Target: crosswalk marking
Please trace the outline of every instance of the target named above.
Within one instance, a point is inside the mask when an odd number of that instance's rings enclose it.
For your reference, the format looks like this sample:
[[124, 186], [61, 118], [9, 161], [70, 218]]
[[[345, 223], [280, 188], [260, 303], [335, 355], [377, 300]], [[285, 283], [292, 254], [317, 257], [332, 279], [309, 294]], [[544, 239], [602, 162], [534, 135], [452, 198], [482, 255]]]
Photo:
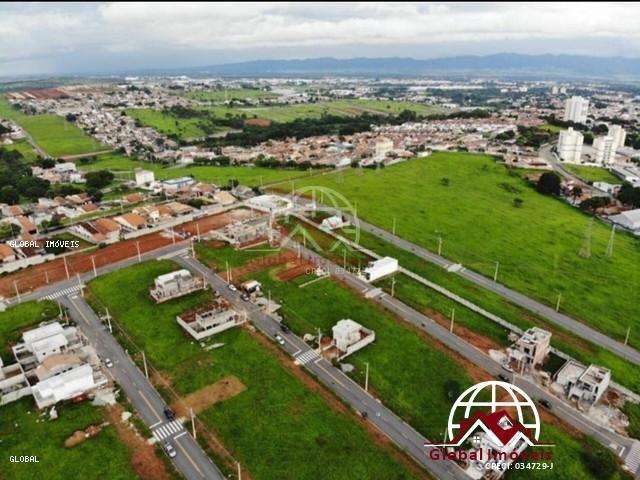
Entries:
[[153, 435], [159, 442], [175, 434], [184, 430], [183, 425], [177, 420], [172, 421], [172, 422], [158, 426], [153, 431]]
[[315, 350], [309, 350], [296, 357], [295, 358], [295, 363], [299, 365], [304, 365], [321, 357], [318, 354]]
[[49, 300], [54, 300], [61, 297], [70, 295], [79, 291], [81, 287], [77, 285], [72, 286], [65, 289], [56, 291], [50, 294], [43, 297], [44, 299]]

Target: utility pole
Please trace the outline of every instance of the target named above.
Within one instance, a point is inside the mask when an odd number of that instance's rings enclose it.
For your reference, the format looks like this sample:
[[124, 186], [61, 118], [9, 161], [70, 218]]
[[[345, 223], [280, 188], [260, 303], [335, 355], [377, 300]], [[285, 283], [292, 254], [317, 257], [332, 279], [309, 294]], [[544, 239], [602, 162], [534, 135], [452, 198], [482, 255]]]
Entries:
[[13, 285], [14, 283], [14, 289], [15, 289], [18, 301], [19, 303], [20, 301], [20, 294], [17, 286], [17, 282], [14, 279]]
[[629, 338], [630, 334], [631, 326], [629, 326], [627, 330], [624, 344], [627, 345], [628, 343]]
[[230, 274], [229, 265], [227, 260], [225, 260], [226, 269], [227, 275], [227, 283], [230, 283]]
[[83, 286], [81, 281], [79, 272], [77, 272], [77, 277], [78, 287], [80, 290], [81, 296], [84, 297], [84, 286]]
[[141, 261], [141, 254], [139, 245], [139, 241], [136, 241], [137, 255], [139, 264]]
[[201, 240], [201, 237], [200, 232], [199, 225], [197, 222], [196, 224], [197, 239], [200, 243]]
[[560, 305], [561, 303], [562, 294], [563, 293], [559, 292], [556, 305], [556, 311], [559, 312]]
[[365, 392], [368, 392], [369, 374], [369, 362], [365, 362], [366, 369], [365, 372]]
[[396, 281], [395, 277], [396, 276], [392, 277], [391, 294], [392, 297], [394, 297], [395, 289], [395, 281]]
[[91, 256], [92, 263], [94, 275], [94, 278], [97, 277], [97, 273], [95, 261], [95, 256]]
[[67, 281], [70, 277], [70, 276], [66, 259], [66, 256], [63, 256], [63, 260], [66, 274], [67, 278]]
[[452, 308], [451, 318], [450, 327], [450, 333], [454, 333], [453, 332], [455, 317], [455, 308]]
[[194, 245], [194, 241], [192, 238], [191, 245], [191, 253], [193, 258], [197, 257], [195, 255]]
[[195, 416], [192, 408], [190, 408], [190, 412], [192, 427], [193, 438], [196, 439], [197, 437], [195, 425]]
[[441, 256], [442, 250], [442, 237], [439, 237], [438, 240], [438, 255]]
[[105, 318], [107, 319], [108, 325], [108, 326], [110, 333], [113, 333], [111, 322], [111, 316], [110, 316], [108, 308], [105, 308], [106, 312], [106, 314]]
[[318, 353], [322, 354], [321, 344], [321, 340], [322, 336], [320, 328], [318, 328]]
[[145, 375], [147, 379], [148, 377], [148, 370], [147, 365], [145, 352], [143, 351], [142, 350], [142, 355], [144, 367]]
[[48, 270], [45, 270], [45, 278], [46, 284], [49, 284], [49, 281]]
[[613, 253], [614, 241], [616, 227], [615, 223], [612, 227], [612, 228], [607, 248], [606, 253], [607, 257], [611, 257]]
[[494, 275], [494, 277], [493, 280], [495, 284], [497, 282], [499, 267], [499, 261], [496, 261], [496, 265]]
[[241, 480], [241, 467], [240, 462], [237, 462], [237, 470], [238, 480]]

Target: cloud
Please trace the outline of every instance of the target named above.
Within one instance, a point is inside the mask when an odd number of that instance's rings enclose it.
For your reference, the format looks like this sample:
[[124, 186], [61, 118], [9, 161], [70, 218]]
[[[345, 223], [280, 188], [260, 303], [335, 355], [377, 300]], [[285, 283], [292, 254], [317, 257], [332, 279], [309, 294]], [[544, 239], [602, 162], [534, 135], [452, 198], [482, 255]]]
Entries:
[[[500, 51], [510, 50], [509, 45], [544, 44], [547, 51], [551, 40], [557, 40], [557, 50], [548, 53], [573, 53], [581, 50], [581, 42], [588, 38], [592, 54], [638, 56], [640, 49], [640, 7], [632, 4], [574, 3], [525, 4], [495, 3], [472, 4], [372, 3], [133, 3], [74, 4], [4, 4], [0, 10], [0, 74], [11, 66], [26, 62], [32, 65], [37, 58], [47, 58], [47, 65], [68, 65], [70, 59], [94, 57], [94, 69], [99, 69], [102, 58], [117, 63], [117, 55], [133, 55], [142, 60], [166, 56], [167, 63], [182, 53], [187, 58], [197, 51], [209, 61], [219, 58], [225, 61], [230, 57], [257, 58], [266, 53], [284, 52], [289, 57], [316, 52], [315, 56], [344, 52], [387, 52], [399, 55], [408, 47], [413, 52], [418, 47], [457, 45], [457, 50], [476, 52], [479, 45], [503, 45]], [[593, 41], [602, 47], [593, 51]]]

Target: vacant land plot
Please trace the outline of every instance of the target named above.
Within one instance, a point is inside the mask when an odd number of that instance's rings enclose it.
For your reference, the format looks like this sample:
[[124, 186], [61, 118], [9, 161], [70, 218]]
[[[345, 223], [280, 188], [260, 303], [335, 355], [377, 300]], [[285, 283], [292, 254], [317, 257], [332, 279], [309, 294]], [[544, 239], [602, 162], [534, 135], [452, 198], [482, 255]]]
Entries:
[[22, 154], [25, 162], [30, 163], [34, 162], [38, 159], [38, 155], [31, 145], [25, 140], [21, 140], [9, 145], [2, 147], [11, 150], [16, 150]]
[[623, 182], [614, 175], [604, 168], [588, 166], [565, 164], [564, 168], [576, 175], [586, 182], [605, 182], [613, 184], [619, 184]]
[[[640, 285], [640, 243], [629, 235], [617, 233], [613, 257], [605, 255], [611, 231], [609, 227], [596, 220], [590, 235], [591, 255], [588, 259], [580, 255], [589, 231], [590, 217], [562, 202], [539, 194], [516, 174], [512, 174], [487, 156], [456, 153], [436, 153], [429, 157], [408, 162], [377, 171], [347, 172], [342, 175], [326, 175], [305, 181], [296, 181], [297, 185], [320, 185], [338, 190], [356, 206], [361, 217], [391, 231], [395, 218], [397, 235], [437, 252], [439, 238], [443, 240], [443, 255], [492, 278], [496, 262], [500, 262], [499, 281], [545, 303], [555, 306], [558, 295], [562, 295], [561, 310], [620, 340], [624, 339], [628, 325], [632, 326], [630, 344], [640, 348], [640, 303], [629, 299], [636, 298]], [[514, 207], [514, 198], [523, 200], [521, 207]]]
[[251, 276], [262, 282], [264, 291], [270, 290], [273, 299], [283, 305], [281, 312], [292, 330], [298, 334], [316, 333], [318, 328], [326, 335], [331, 335], [331, 329], [339, 320], [349, 318], [376, 332], [376, 342], [345, 360], [356, 367], [353, 377], [360, 382], [364, 382], [364, 364], [368, 362], [371, 368], [370, 387], [387, 405], [428, 438], [439, 438], [442, 432], [442, 419], [447, 417], [453, 399], [472, 383], [469, 376], [461, 372], [464, 366], [450, 357], [440, 346], [430, 345], [413, 332], [387, 314], [356, 294], [329, 279], [318, 281], [301, 288], [294, 282], [284, 282], [276, 280], [273, 271]]
[[258, 186], [295, 178], [303, 178], [311, 173], [297, 170], [274, 169], [257, 167], [231, 166], [226, 167], [218, 166], [196, 166], [169, 168], [154, 163], [138, 161], [125, 156], [114, 154], [99, 155], [96, 161], [78, 164], [80, 169], [87, 171], [106, 169], [115, 172], [117, 178], [124, 180], [130, 180], [134, 178], [133, 169], [140, 168], [153, 171], [157, 180], [162, 180], [187, 176], [191, 176], [203, 182], [210, 182], [223, 187], [228, 184], [231, 179], [236, 180], [241, 184], [249, 186]]
[[186, 96], [199, 101], [208, 102], [222, 102], [235, 100], [258, 99], [277, 98], [277, 95], [268, 91], [255, 89], [241, 89], [209, 90], [195, 91], [187, 92]]
[[30, 134], [38, 145], [51, 156], [56, 157], [66, 155], [73, 155], [104, 150], [106, 147], [95, 140], [74, 125], [63, 118], [55, 115], [26, 115], [15, 109], [2, 97], [0, 97], [0, 118], [7, 118], [19, 124]]
[[[203, 127], [203, 119], [198, 117], [190, 118], [180, 118], [159, 110], [145, 108], [143, 109], [127, 109], [126, 114], [138, 121], [141, 125], [151, 127], [159, 132], [169, 136], [176, 136], [182, 140], [186, 140], [208, 136], [209, 132]], [[221, 128], [216, 131], [225, 131]]]
[[[115, 480], [138, 479], [130, 463], [131, 454], [126, 446], [119, 441], [117, 433], [113, 426], [107, 426], [96, 436], [72, 448], [64, 448], [64, 441], [77, 430], [83, 430], [93, 424], [101, 424], [104, 420], [104, 414], [101, 408], [95, 407], [88, 403], [78, 405], [66, 404], [58, 409], [59, 417], [54, 421], [40, 418], [40, 414], [34, 407], [31, 400], [25, 399], [0, 407], [0, 432], [3, 454], [0, 458], [0, 470], [2, 478], [15, 480], [39, 478], [58, 480], [77, 478], [101, 480], [107, 478]], [[10, 462], [10, 456], [23, 456], [32, 455], [37, 456], [39, 463], [18, 463]]]
[[219, 437], [236, 458], [247, 467], [253, 479], [382, 478], [402, 479], [411, 477], [385, 450], [374, 445], [368, 434], [345, 413], [333, 410], [289, 371], [263, 346], [245, 330], [240, 328], [227, 331], [215, 337], [216, 342], [225, 343], [222, 348], [206, 351], [186, 336], [174, 320], [176, 314], [205, 300], [208, 294], [201, 293], [159, 305], [152, 304], [146, 290], [157, 275], [176, 269], [176, 265], [166, 261], [145, 263], [98, 278], [89, 284], [93, 302], [107, 304], [111, 313], [140, 347], [144, 348], [148, 358], [181, 395], [186, 395], [233, 375], [247, 388], [231, 398], [217, 403], [201, 412], [200, 417]]
[[418, 103], [376, 100], [355, 100], [341, 100], [293, 105], [248, 108], [240, 107], [236, 108], [220, 106], [211, 107], [207, 109], [219, 117], [243, 115], [249, 118], [264, 118], [279, 122], [288, 122], [302, 118], [318, 118], [324, 115], [349, 116], [355, 116], [365, 113], [384, 115], [396, 114], [406, 109], [414, 111], [421, 115], [428, 115], [442, 111], [437, 107]]

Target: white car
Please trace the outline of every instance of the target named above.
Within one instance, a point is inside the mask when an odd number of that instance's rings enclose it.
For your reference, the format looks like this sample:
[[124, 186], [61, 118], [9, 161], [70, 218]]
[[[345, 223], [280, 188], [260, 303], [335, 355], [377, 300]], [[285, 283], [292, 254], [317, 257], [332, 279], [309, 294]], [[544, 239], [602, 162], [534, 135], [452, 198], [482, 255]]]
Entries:
[[108, 368], [112, 368], [113, 366], [113, 362], [108, 358], [107, 357], [104, 361], [105, 366]]
[[234, 284], [230, 283], [228, 285], [229, 290], [234, 291], [234, 292], [238, 290], [237, 289]]
[[281, 345], [284, 345], [285, 343], [284, 339], [278, 334], [276, 334], [275, 337], [276, 341]]
[[176, 457], [177, 453], [175, 449], [171, 444], [167, 442], [167, 443], [164, 444], [164, 448], [167, 454], [170, 458], [172, 458]]

